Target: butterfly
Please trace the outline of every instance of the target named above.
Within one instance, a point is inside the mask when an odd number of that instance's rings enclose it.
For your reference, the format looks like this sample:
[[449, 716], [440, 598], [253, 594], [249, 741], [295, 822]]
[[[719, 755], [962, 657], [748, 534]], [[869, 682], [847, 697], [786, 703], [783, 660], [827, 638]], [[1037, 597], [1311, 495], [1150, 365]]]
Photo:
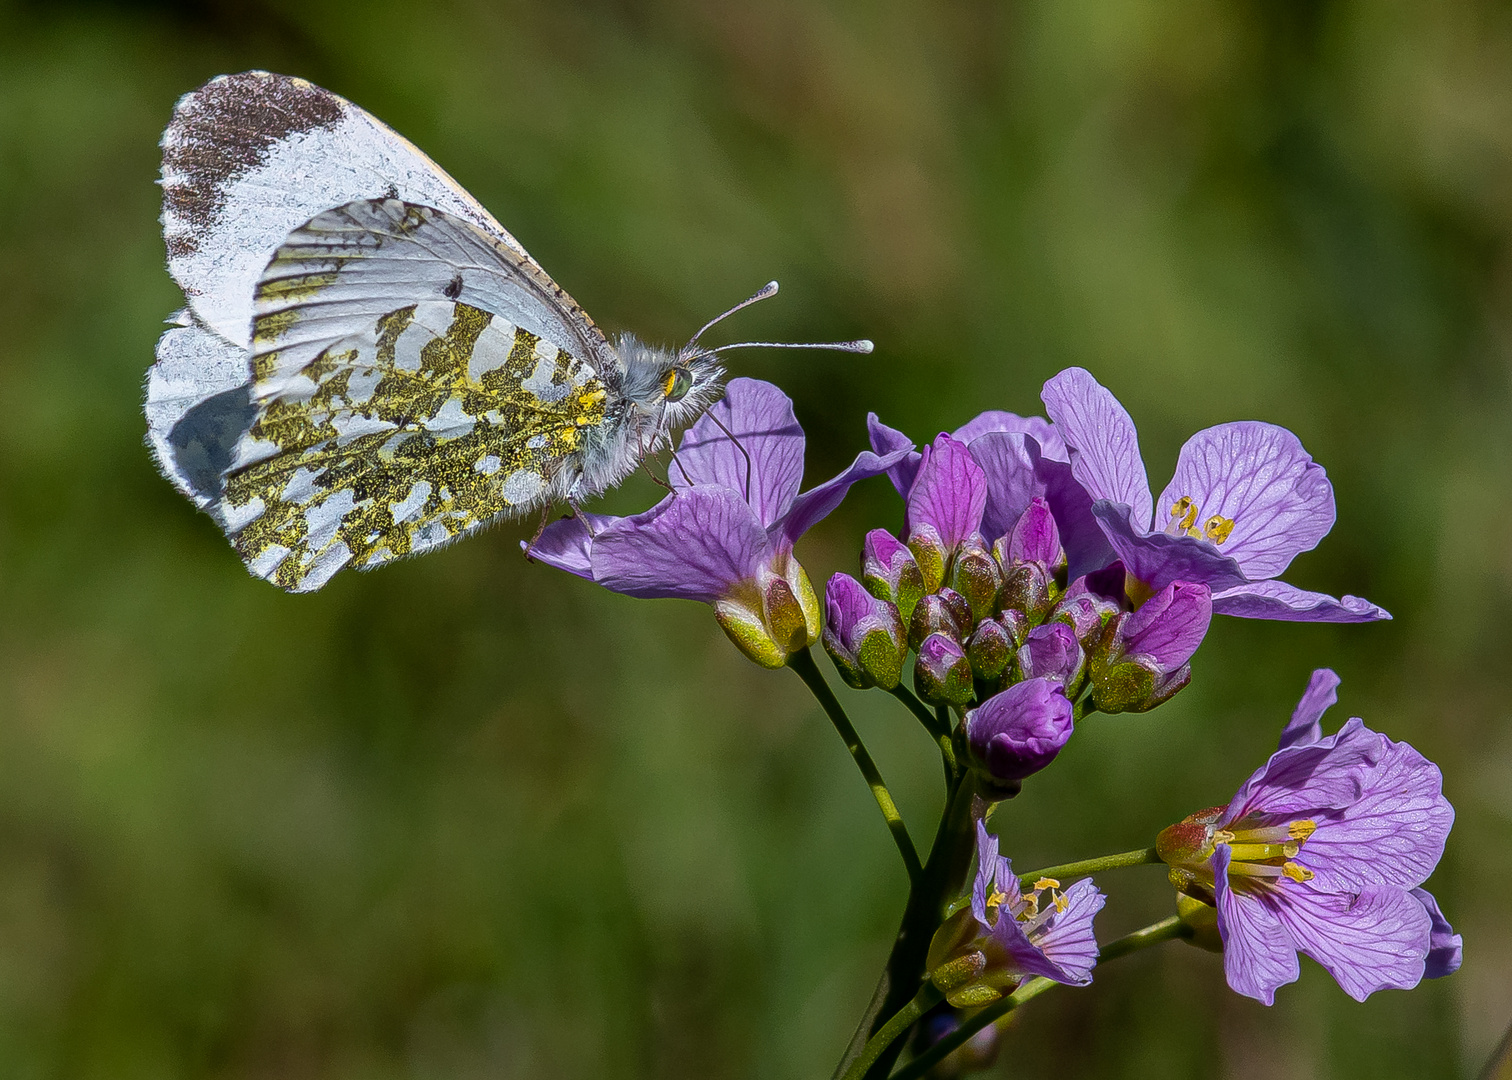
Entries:
[[870, 352], [871, 342], [698, 344], [702, 334], [726, 316], [776, 293], [775, 281], [707, 324], [681, 349], [658, 348], [625, 333], [611, 341], [486, 209], [410, 142], [352, 103], [301, 79], [256, 71], [218, 77], [180, 99], [162, 139], [163, 224], [169, 271], [187, 301], [160, 339], [146, 385], [147, 440], [165, 477], [220, 525], [251, 573], [294, 593], [317, 590], [345, 566], [367, 569], [443, 545], [494, 522], [563, 504], [573, 507], [619, 483], [722, 394], [722, 351], [756, 345]]

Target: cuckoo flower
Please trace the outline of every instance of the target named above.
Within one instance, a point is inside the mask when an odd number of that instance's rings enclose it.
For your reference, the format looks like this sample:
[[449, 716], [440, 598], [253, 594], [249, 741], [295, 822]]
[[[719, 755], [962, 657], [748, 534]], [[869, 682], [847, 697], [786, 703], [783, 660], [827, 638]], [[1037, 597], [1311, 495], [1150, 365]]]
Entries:
[[1092, 512], [1130, 576], [1131, 594], [1147, 595], [1176, 580], [1205, 583], [1212, 589], [1214, 612], [1244, 617], [1306, 621], [1361, 622], [1391, 617], [1382, 609], [1358, 597], [1336, 598], [1299, 589], [1276, 579], [1297, 555], [1314, 547], [1331, 528], [1336, 517], [1332, 490], [1323, 468], [1313, 462], [1295, 435], [1285, 429], [1261, 422], [1227, 423], [1198, 432], [1182, 447], [1174, 476], [1157, 501], [1152, 499], [1133, 421], [1121, 404], [1084, 369], [1070, 368], [1046, 382], [1042, 395], [1047, 410], [1070, 449], [1071, 470], [1093, 501]]
[[858, 581], [846, 574], [836, 574], [829, 580], [826, 590], [826, 622], [823, 633], [823, 644], [847, 684], [859, 690], [875, 685], [890, 690], [899, 684], [904, 659], [908, 649], [908, 640], [898, 609], [889, 601], [875, 597]]
[[647, 512], [624, 518], [586, 514], [552, 523], [527, 551], [540, 561], [594, 581], [610, 590], [641, 598], [683, 598], [712, 604], [720, 625], [748, 657], [766, 667], [781, 667], [791, 654], [817, 641], [821, 627], [818, 600], [803, 568], [792, 555], [793, 544], [807, 530], [835, 509], [856, 481], [883, 472], [902, 458], [902, 452], [880, 456], [865, 451], [842, 473], [800, 495], [805, 440], [786, 395], [769, 383], [744, 378], [730, 381], [725, 396], [683, 436], [669, 474], [675, 491]]
[[[985, 490], [979, 530], [990, 541], [1006, 534], [1036, 496], [1046, 500], [1056, 517], [1073, 578], [1106, 565], [1115, 558], [1092, 512], [1092, 499], [1072, 475], [1066, 445], [1053, 425], [1039, 417], [1020, 417], [1009, 412], [984, 412], [948, 437], [965, 448], [981, 471]], [[902, 451], [906, 455], [889, 470], [889, 476], [901, 496], [908, 500], [925, 459], [906, 435], [880, 422], [874, 413], [867, 418], [872, 447], [879, 455]]]
[[[1044, 677], [1031, 677], [1010, 686], [966, 714], [964, 722], [965, 734], [973, 758], [995, 781], [1020, 781], [1049, 765], [1069, 739], [1073, 728], [1073, 707], [1060, 682]], [[1062, 624], [1054, 624], [1061, 630], [1070, 631]]]
[[976, 824], [977, 868], [970, 905], [947, 920], [933, 936], [927, 961], [930, 978], [954, 1007], [974, 1007], [996, 1000], [1025, 978], [1041, 976], [1067, 985], [1087, 985], [1098, 955], [1092, 921], [1106, 900], [1090, 878], [1078, 881], [1062, 892], [1058, 880], [1040, 879], [1028, 893], [1022, 891], [1007, 859], [998, 855], [998, 842], [979, 820]]
[[1423, 977], [1447, 974], [1459, 965], [1459, 940], [1421, 885], [1439, 862], [1454, 814], [1442, 793], [1440, 771], [1408, 744], [1393, 742], [1351, 718], [1334, 736], [1321, 736], [1320, 717], [1334, 701], [1338, 677], [1326, 669], [1317, 671], [1280, 740], [1280, 749], [1244, 783], [1229, 805], [1200, 812], [1162, 832], [1157, 847], [1180, 891], [1215, 905], [1228, 983], [1238, 992], [1271, 1005], [1276, 988], [1299, 978], [1298, 951], [1315, 958], [1355, 1000], [1382, 988], [1413, 988]]

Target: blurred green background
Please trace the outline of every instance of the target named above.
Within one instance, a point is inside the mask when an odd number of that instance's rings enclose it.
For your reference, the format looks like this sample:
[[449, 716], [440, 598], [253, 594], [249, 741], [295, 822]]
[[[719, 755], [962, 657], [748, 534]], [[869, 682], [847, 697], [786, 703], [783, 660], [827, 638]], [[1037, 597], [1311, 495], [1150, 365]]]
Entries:
[[[1355, 1005], [1312, 963], [1270, 1010], [1224, 990], [1219, 959], [1177, 943], [1106, 968], [1093, 987], [1039, 998], [1008, 1037], [999, 1074], [1129, 1078], [1473, 1077], [1512, 1016], [1512, 624], [1512, 401], [1512, 14], [1504, 3], [1414, 0], [1327, 3], [1166, 0], [472, 3], [0, 2], [0, 1071], [0, 1078], [826, 1077], [868, 998], [903, 900], [904, 878], [863, 783], [796, 678], [742, 661], [700, 605], [625, 600], [520, 558], [518, 525], [370, 575], [344, 574], [318, 595], [291, 597], [249, 577], [213, 526], [157, 476], [141, 441], [140, 387], [163, 318], [178, 305], [158, 236], [157, 139], [176, 97], [216, 73], [258, 66], [306, 76], [360, 103], [421, 145], [487, 204], [604, 326], [674, 342], [773, 276], [784, 295], [738, 318], [729, 335], [875, 338], [875, 356], [741, 352], [736, 369], [783, 385], [810, 435], [809, 479], [828, 476], [861, 447], [868, 409], [923, 439], [990, 406], [1035, 412], [1039, 384], [1065, 364], [1089, 366], [1134, 412], [1158, 492], [1186, 435], [1223, 419], [1262, 418], [1292, 427], [1335, 481], [1338, 526], [1286, 576], [1298, 585], [1371, 597], [1397, 618], [1369, 628], [1216, 621], [1187, 692], [1153, 715], [1089, 720], [1058, 763], [997, 816], [1007, 849], [1025, 867], [1147, 844], [1159, 827], [1226, 797], [1266, 755], [1313, 666], [1342, 673], [1342, 706], [1441, 762], [1459, 821], [1432, 886], [1467, 941], [1464, 969], [1451, 979]], [[938, 765], [922, 732], [884, 695], [847, 696], [922, 843], [938, 811]], [[891, 489], [874, 480], [799, 549], [815, 580], [854, 566], [862, 530], [900, 520]], [[1105, 939], [1168, 913], [1171, 897], [1156, 867], [1109, 874]], [[638, 479], [605, 502], [613, 510], [648, 506], [657, 490]]]

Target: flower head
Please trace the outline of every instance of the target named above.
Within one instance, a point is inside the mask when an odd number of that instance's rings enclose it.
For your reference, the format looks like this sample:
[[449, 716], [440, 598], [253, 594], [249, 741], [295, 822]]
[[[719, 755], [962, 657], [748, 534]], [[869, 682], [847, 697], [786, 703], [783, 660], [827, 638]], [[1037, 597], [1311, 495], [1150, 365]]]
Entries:
[[789, 655], [817, 641], [820, 630], [819, 602], [803, 568], [792, 555], [795, 540], [839, 505], [854, 482], [885, 471], [904, 456], [902, 450], [882, 457], [865, 451], [838, 476], [800, 494], [805, 440], [786, 395], [770, 383], [736, 378], [727, 385], [726, 396], [684, 434], [668, 478], [676, 490], [647, 512], [624, 518], [585, 514], [552, 523], [534, 545], [522, 545], [538, 560], [594, 581], [610, 590], [637, 597], [694, 599], [714, 606], [719, 623], [747, 656], [768, 668], [783, 666]]
[[1356, 1001], [1382, 988], [1411, 988], [1424, 977], [1446, 974], [1458, 966], [1459, 940], [1421, 885], [1440, 860], [1454, 811], [1442, 794], [1440, 770], [1409, 745], [1393, 742], [1351, 718], [1334, 736], [1321, 736], [1320, 717], [1334, 701], [1338, 677], [1326, 669], [1317, 671], [1272, 757], [1243, 784], [1228, 806], [1200, 812], [1162, 832], [1157, 846], [1179, 890], [1214, 905], [1231, 988], [1271, 1005], [1276, 988], [1299, 978], [1298, 951], [1315, 958]]
[[933, 936], [926, 965], [931, 979], [954, 1007], [980, 1006], [996, 1000], [1025, 978], [1040, 976], [1065, 984], [1086, 985], [1099, 955], [1092, 922], [1106, 899], [1090, 879], [1079, 880], [1061, 892], [1059, 881], [1041, 878], [1028, 893], [1022, 890], [1008, 860], [998, 854], [998, 842], [979, 819], [976, 825], [977, 869], [973, 884], [970, 906], [948, 919]]
[[1244, 617], [1309, 621], [1359, 622], [1390, 618], [1384, 610], [1358, 597], [1335, 598], [1301, 590], [1276, 579], [1297, 555], [1314, 547], [1331, 528], [1336, 517], [1332, 490], [1324, 470], [1311, 459], [1294, 433], [1263, 422], [1226, 423], [1197, 433], [1182, 447], [1174, 476], [1158, 500], [1152, 499], [1134, 425], [1125, 408], [1084, 369], [1070, 368], [1045, 383], [1042, 398], [1057, 430], [1070, 448], [1070, 470], [1093, 501], [1092, 512], [1131, 579], [1131, 591], [1147, 595], [1176, 580], [1206, 583], [1212, 590], [1214, 612]]

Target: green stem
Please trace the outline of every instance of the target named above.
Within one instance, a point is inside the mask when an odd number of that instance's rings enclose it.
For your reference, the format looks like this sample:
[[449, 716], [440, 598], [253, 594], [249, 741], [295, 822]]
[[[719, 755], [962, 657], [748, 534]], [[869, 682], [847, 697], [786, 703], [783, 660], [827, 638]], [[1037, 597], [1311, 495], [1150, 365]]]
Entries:
[[[985, 1027], [1056, 984], [1050, 980], [1040, 977], [1026, 981], [1012, 994], [986, 1007], [963, 1021], [957, 1029], [943, 1038], [922, 1055], [908, 1063], [893, 1076], [890, 1080], [915, 1080]], [[1161, 942], [1191, 936], [1191, 930], [1175, 915], [1108, 943], [1100, 949], [1099, 965]]]
[[917, 696], [901, 683], [889, 692], [907, 707], [921, 723], [938, 745], [945, 771], [947, 786], [951, 784], [957, 771], [957, 763], [948, 720], [942, 725], [937, 718]]
[[[960, 889], [970, 864], [973, 801], [977, 790], [971, 772], [963, 772], [955, 779], [949, 791], [921, 881], [911, 891], [885, 971], [887, 993], [874, 1019], [874, 1024], [905, 1006], [910, 997], [909, 991], [921, 984], [930, 940], [939, 925], [945, 899]], [[884, 1080], [903, 1045], [897, 1041], [882, 1050], [865, 1075], [867, 1080]]]
[[926, 982], [912, 999], [886, 1022], [867, 1042], [861, 1052], [845, 1072], [841, 1080], [860, 1080], [886, 1049], [901, 1036], [926, 1012], [942, 999], [942, 994], [930, 983]]
[[1119, 868], [1162, 862], [1156, 848], [1151, 847], [1053, 866], [1019, 875], [1020, 880], [1030, 882], [1042, 878], [1067, 879]]
[[814, 661], [810, 650], [806, 649], [791, 656], [787, 664], [803, 680], [825, 711], [869, 785], [901, 855], [911, 883], [917, 883], [922, 873], [922, 867], [915, 847], [893, 799], [877, 767], [853, 725]]

